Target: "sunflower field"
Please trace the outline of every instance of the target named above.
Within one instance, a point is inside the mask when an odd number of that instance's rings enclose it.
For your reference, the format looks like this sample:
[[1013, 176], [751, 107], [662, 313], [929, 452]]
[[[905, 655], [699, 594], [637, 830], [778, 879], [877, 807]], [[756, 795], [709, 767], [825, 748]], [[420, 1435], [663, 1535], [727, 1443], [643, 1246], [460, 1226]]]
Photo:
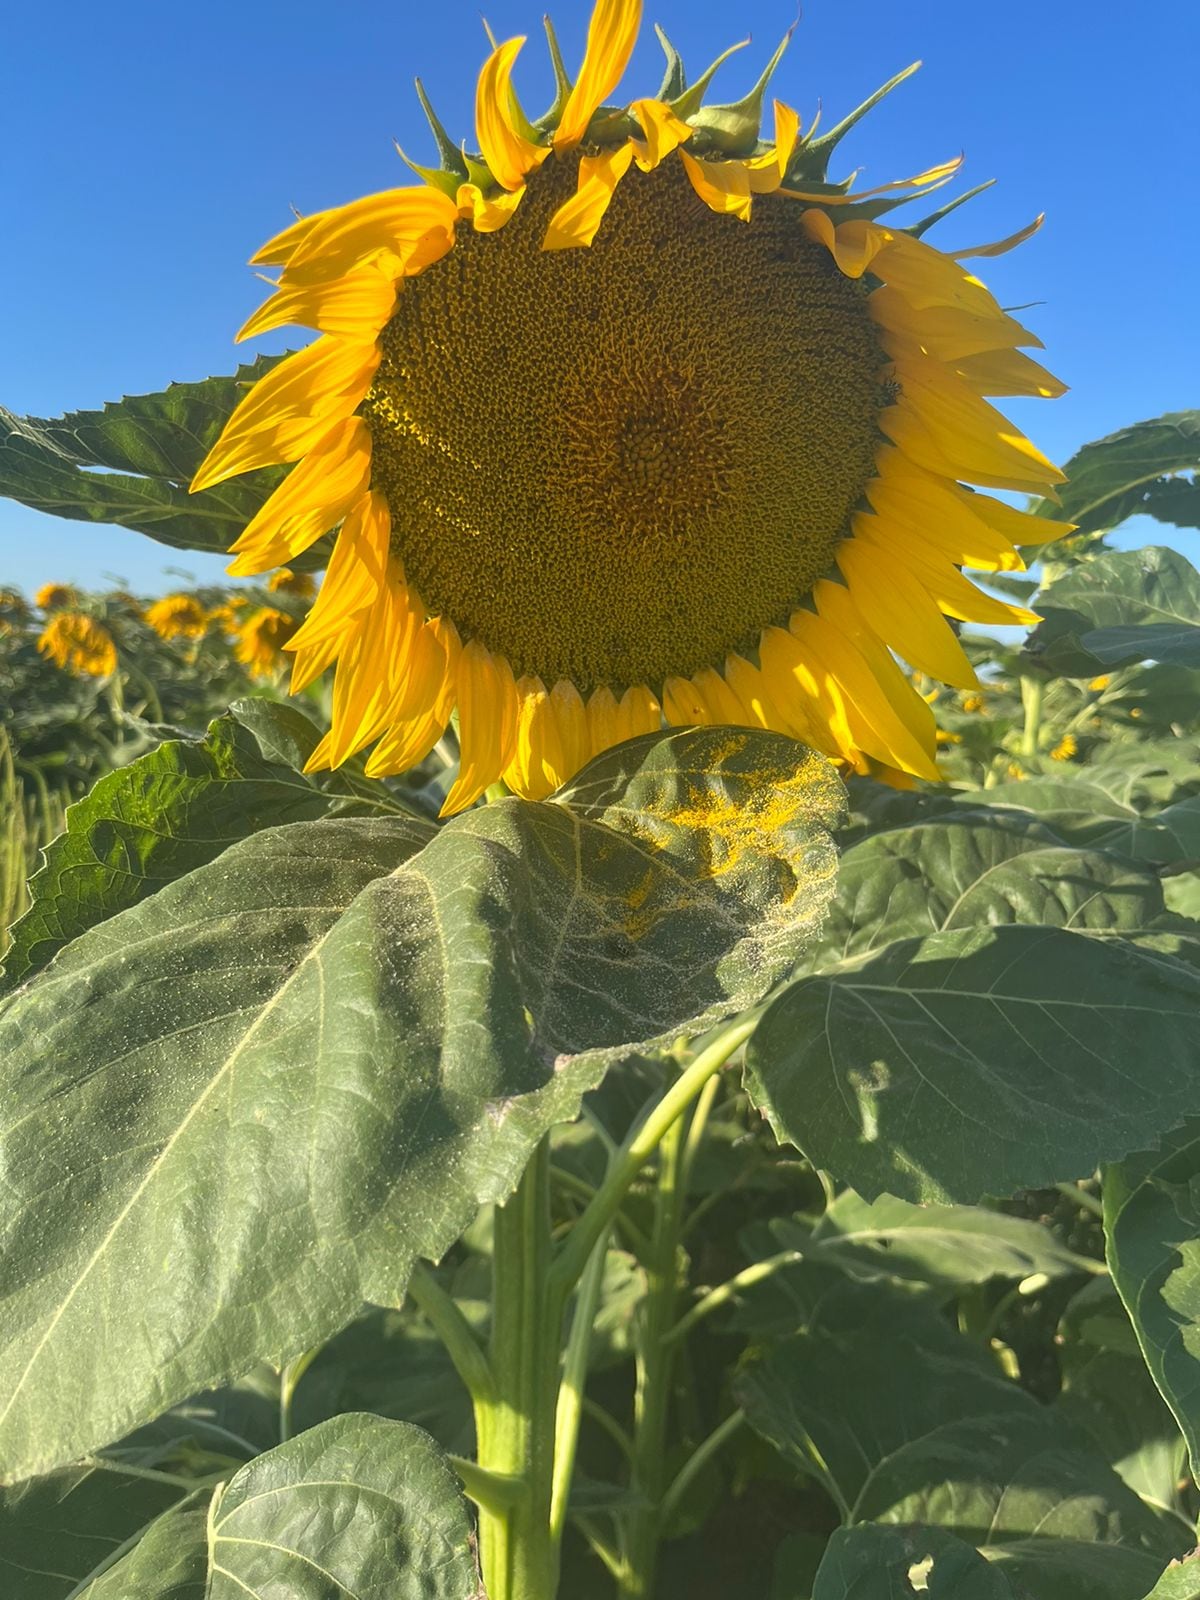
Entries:
[[[531, 119], [512, 85], [521, 39], [495, 41], [478, 80], [472, 145], [447, 132], [420, 89], [439, 160], [406, 185], [293, 220], [257, 252], [271, 292], [239, 337], [298, 327], [293, 352], [53, 420], [0, 411], [0, 494], [43, 512], [136, 530], [181, 552], [232, 552], [231, 583], [149, 596], [48, 582], [34, 595], [0, 591], [0, 1595], [5, 1600], [1133, 1600], [1200, 1600], [1200, 580], [1175, 543], [1200, 524], [1200, 411], [1136, 422], [1055, 465], [992, 402], [1062, 394], [1032, 331], [986, 289], [986, 264], [1037, 229], [948, 254], [926, 235], [972, 193], [944, 201], [958, 161], [864, 190], [830, 172], [841, 140], [900, 79], [826, 129], [777, 100], [782, 44], [746, 98], [723, 105], [667, 39], [657, 92], [615, 99], [642, 21], [637, 0], [597, 0], [574, 77], [547, 22], [555, 101]], [[1155, 519], [1169, 543], [1130, 547], [1131, 517]]]

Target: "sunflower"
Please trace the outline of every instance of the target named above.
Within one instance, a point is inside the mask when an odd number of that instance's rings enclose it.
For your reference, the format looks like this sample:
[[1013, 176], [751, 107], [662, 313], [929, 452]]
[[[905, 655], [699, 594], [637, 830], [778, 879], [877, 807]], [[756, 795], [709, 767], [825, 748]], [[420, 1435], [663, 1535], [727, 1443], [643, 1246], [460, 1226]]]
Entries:
[[314, 580], [309, 574], [293, 572], [290, 568], [284, 567], [271, 574], [266, 585], [270, 593], [281, 593], [294, 598], [305, 600], [310, 599], [316, 594], [316, 585]]
[[47, 623], [38, 640], [38, 650], [53, 660], [59, 667], [76, 673], [98, 677], [108, 676], [117, 669], [117, 650], [112, 636], [102, 625], [82, 613], [60, 611]]
[[182, 637], [193, 639], [201, 637], [206, 630], [208, 619], [205, 610], [192, 596], [179, 593], [166, 596], [151, 605], [144, 613], [144, 621], [164, 640]]
[[237, 622], [238, 640], [234, 653], [237, 659], [247, 667], [253, 678], [269, 677], [278, 667], [281, 652], [295, 633], [297, 624], [293, 618], [275, 608], [263, 607], [254, 611], [243, 621]]
[[35, 592], [34, 601], [36, 607], [47, 612], [62, 609], [73, 604], [76, 598], [75, 591], [71, 586], [55, 582], [47, 582]]
[[281, 270], [274, 292], [238, 337], [297, 323], [321, 335], [261, 378], [240, 403], [191, 485], [196, 490], [266, 464], [297, 463], [236, 542], [232, 574], [254, 574], [291, 560], [340, 523], [323, 588], [289, 648], [298, 689], [335, 662], [332, 727], [309, 764], [332, 766], [374, 742], [368, 774], [401, 772], [426, 755], [456, 709], [463, 758], [444, 811], [461, 810], [499, 777], [523, 797], [542, 798], [602, 749], [661, 724], [732, 723], [785, 731], [862, 771], [936, 777], [934, 716], [896, 660], [964, 690], [977, 682], [948, 619], [1028, 622], [1033, 614], [979, 592], [960, 569], [1020, 570], [1015, 544], [1045, 541], [1049, 527], [981, 490], [1050, 494], [1063, 475], [983, 396], [1058, 395], [1063, 387], [1021, 349], [1040, 342], [997, 304], [963, 258], [999, 253], [1030, 234], [946, 255], [920, 236], [952, 204], [909, 230], [887, 220], [895, 207], [950, 180], [958, 161], [860, 195], [826, 175], [837, 140], [880, 95], [822, 136], [775, 100], [771, 138], [759, 137], [763, 97], [783, 44], [750, 94], [732, 106], [703, 103], [716, 63], [689, 88], [673, 48], [658, 96], [609, 105], [641, 22], [638, 0], [598, 0], [573, 86], [547, 23], [558, 93], [545, 117], [528, 120], [510, 81], [521, 38], [495, 46], [477, 81], [477, 157], [459, 153], [420, 92], [443, 158], [441, 169], [414, 168], [422, 181], [294, 221], [253, 258]]

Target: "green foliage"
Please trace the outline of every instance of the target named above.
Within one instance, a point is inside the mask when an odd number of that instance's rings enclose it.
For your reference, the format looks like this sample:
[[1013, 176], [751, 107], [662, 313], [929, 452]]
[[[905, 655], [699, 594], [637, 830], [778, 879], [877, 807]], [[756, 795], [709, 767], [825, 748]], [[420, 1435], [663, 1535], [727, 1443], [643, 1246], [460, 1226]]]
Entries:
[[[280, 469], [263, 469], [190, 496], [187, 486], [244, 392], [281, 358], [262, 357], [228, 377], [215, 377], [196, 383], [175, 383], [162, 393], [124, 398], [97, 411], [74, 412], [53, 420], [15, 415], [0, 408], [0, 493], [35, 509], [65, 517], [132, 528], [178, 549], [225, 553], [282, 478]], [[300, 566], [321, 567], [328, 552], [318, 551], [300, 559]]]
[[1103, 533], [1137, 514], [1147, 514], [1167, 524], [1183, 527], [1197, 527], [1200, 510], [1195, 483], [1179, 476], [1200, 466], [1200, 412], [1189, 410], [1138, 423], [1084, 446], [1064, 467], [1068, 481], [1060, 491], [1058, 505], [1046, 501], [1037, 509], [1048, 518], [1075, 523], [1082, 534]]
[[[253, 698], [226, 633], [164, 641], [128, 596], [74, 597], [115, 638], [119, 667], [109, 680], [74, 677], [37, 654], [40, 619], [18, 604], [0, 617], [0, 693], [11, 708], [0, 790], [6, 921], [21, 908], [0, 1002], [0, 1303], [0, 1589], [23, 1600], [229, 1600], [249, 1594], [365, 1600], [631, 1600], [759, 1594], [780, 1600], [1195, 1600], [1200, 1405], [1200, 579], [1173, 551], [1105, 552], [1101, 534], [1131, 508], [1180, 521], [1192, 515], [1197, 430], [1192, 415], [1142, 425], [1081, 451], [1060, 512], [1084, 530], [1048, 550], [1037, 628], [1024, 650], [966, 635], [981, 687], [954, 693], [922, 681], [940, 726], [943, 783], [900, 791], [854, 775], [848, 801], [826, 763], [776, 735], [724, 728], [655, 734], [609, 751], [546, 803], [496, 799], [443, 824], [436, 816], [457, 758], [452, 734], [419, 770], [383, 782], [303, 771], [323, 724], [320, 689], [299, 707]], [[189, 498], [184, 488], [246, 374], [47, 423], [13, 419], [0, 449], [0, 492], [201, 549], [227, 544], [273, 479]]]

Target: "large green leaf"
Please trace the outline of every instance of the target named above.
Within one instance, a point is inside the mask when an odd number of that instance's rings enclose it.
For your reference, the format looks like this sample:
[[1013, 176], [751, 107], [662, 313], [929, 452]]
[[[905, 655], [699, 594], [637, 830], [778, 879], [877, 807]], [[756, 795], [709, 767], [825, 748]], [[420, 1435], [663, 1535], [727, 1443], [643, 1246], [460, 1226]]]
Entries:
[[[162, 393], [124, 398], [97, 411], [77, 412], [52, 420], [14, 415], [0, 407], [0, 494], [54, 515], [131, 528], [177, 548], [216, 552], [228, 549], [283, 477], [282, 469], [263, 469], [190, 496], [187, 486], [239, 399], [279, 358], [264, 357], [228, 376], [172, 385]], [[298, 556], [294, 566], [324, 566], [324, 546]]]
[[545, 1129], [572, 1116], [611, 1063], [755, 1004], [794, 964], [832, 892], [841, 790], [830, 766], [783, 737], [722, 729], [650, 735], [607, 753], [555, 804], [507, 800], [464, 814], [436, 833], [408, 819], [333, 818], [263, 831], [82, 936], [0, 1008], [6, 1125], [2, 1209], [7, 1346], [0, 1358], [0, 1465], [10, 1478], [47, 1469], [107, 1442], [194, 1392], [327, 1339], [367, 1301], [397, 1305], [414, 1256], [440, 1257], [484, 1202], [505, 1199]]
[[[1014, 1594], [1000, 1570], [982, 1557], [975, 1549], [941, 1530], [917, 1528], [903, 1529], [872, 1524], [836, 1530], [829, 1540], [810, 1600], [904, 1600], [917, 1594], [909, 1574], [920, 1575], [923, 1593], [935, 1600], [1011, 1600]], [[789, 1587], [785, 1573], [777, 1572], [772, 1600], [809, 1600], [809, 1592]]]
[[1182, 667], [1200, 667], [1200, 575], [1180, 553], [1165, 547], [1150, 546], [1134, 550], [1106, 552], [1073, 567], [1041, 592], [1037, 604], [1043, 620], [1030, 637], [1026, 647], [1030, 656], [1047, 670], [1069, 676], [1088, 676], [1148, 659]]
[[1179, 481], [1173, 476], [1200, 467], [1200, 412], [1187, 410], [1143, 421], [1084, 446], [1066, 464], [1067, 483], [1059, 489], [1059, 504], [1044, 501], [1037, 507], [1039, 515], [1076, 524], [1083, 533], [1102, 532], [1141, 512], [1181, 526], [1195, 526], [1195, 522], [1179, 520], [1189, 515]]
[[1172, 1416], [1161, 1399], [1140, 1352], [1132, 1326], [1110, 1278], [1096, 1279], [1071, 1300], [1055, 1338], [1063, 1386], [1055, 1407], [1094, 1441], [1099, 1451], [1136, 1493], [1151, 1503], [1172, 1511], [1176, 1507], [1178, 1482], [1185, 1460], [1185, 1445]]
[[173, 1511], [152, 1525], [136, 1545], [80, 1593], [77, 1600], [210, 1600], [206, 1509]]
[[1143, 956], [1121, 940], [1102, 941], [1060, 929], [1003, 926], [942, 932], [901, 942], [798, 981], [773, 1002], [747, 1049], [747, 1086], [779, 1137], [870, 1199], [887, 1190], [905, 1199], [967, 1202], [1091, 1173], [1100, 1161], [1121, 1159], [1188, 1115], [1200, 1096], [1200, 974]]
[[110, 1564], [114, 1551], [140, 1533], [182, 1498], [183, 1490], [166, 1479], [159, 1480], [124, 1471], [120, 1461], [102, 1462], [67, 1468], [50, 1475], [0, 1490], [0, 1593], [26, 1600], [60, 1600], [77, 1593], [93, 1574]]
[[1067, 775], [1049, 775], [997, 785], [991, 790], [961, 792], [956, 805], [971, 812], [984, 805], [1013, 816], [1015, 821], [1035, 817], [1061, 838], [1077, 846], [1086, 846], [1156, 865], [1180, 866], [1195, 859], [1200, 850], [1200, 797], [1189, 794], [1162, 810], [1143, 809], [1152, 803], [1151, 791], [1176, 780], [1164, 774], [1162, 762], [1152, 762], [1144, 768], [1133, 762], [1082, 768]]
[[1150, 1593], [1145, 1596], [1143, 1600], [1200, 1600], [1200, 1555], [1194, 1554], [1179, 1561], [1173, 1561]]
[[1148, 1367], [1187, 1440], [1194, 1475], [1200, 1478], [1200, 1124], [1193, 1122], [1164, 1140], [1157, 1153], [1138, 1155], [1105, 1173], [1104, 1195], [1109, 1266], [1136, 1332]]
[[207, 1600], [243, 1600], [244, 1594], [285, 1596], [295, 1600], [482, 1600], [472, 1525], [458, 1484], [440, 1448], [419, 1427], [353, 1412], [328, 1421], [249, 1463], [227, 1485], [211, 1512], [209, 1542], [211, 1573]]
[[[796, 1467], [824, 1484], [847, 1525], [869, 1522], [940, 1527], [993, 1556], [1018, 1543], [1025, 1562], [1036, 1569], [1043, 1544], [1057, 1567], [1064, 1544], [1081, 1555], [1096, 1543], [1105, 1546], [1122, 1578], [1119, 1586], [1089, 1591], [1118, 1600], [1137, 1600], [1166, 1559], [1180, 1550], [1188, 1535], [1165, 1526], [1057, 1416], [1001, 1375], [984, 1350], [963, 1337], [925, 1303], [877, 1288], [847, 1284], [824, 1295], [805, 1330], [756, 1354], [739, 1372], [734, 1388], [750, 1423]], [[1047, 1597], [1089, 1592], [1031, 1585], [1030, 1592]]]
[[865, 952], [898, 939], [948, 929], [1017, 923], [1057, 926], [1084, 931], [1135, 930], [1149, 925], [1165, 911], [1157, 875], [1100, 852], [1068, 846], [1023, 814], [971, 811], [873, 835], [850, 849], [843, 858], [836, 895], [819, 945], [809, 957], [812, 967]]
[[14, 926], [0, 981], [0, 995], [26, 979], [75, 937], [215, 857], [230, 844], [268, 826], [320, 817], [330, 810], [333, 798], [270, 746], [285, 734], [307, 743], [300, 764], [319, 738], [318, 730], [292, 707], [272, 706], [270, 720], [251, 702], [253, 721], [248, 728], [235, 711], [214, 721], [204, 740], [172, 740], [102, 778], [91, 792], [68, 810], [66, 830], [46, 848], [43, 865], [30, 881], [31, 907]]

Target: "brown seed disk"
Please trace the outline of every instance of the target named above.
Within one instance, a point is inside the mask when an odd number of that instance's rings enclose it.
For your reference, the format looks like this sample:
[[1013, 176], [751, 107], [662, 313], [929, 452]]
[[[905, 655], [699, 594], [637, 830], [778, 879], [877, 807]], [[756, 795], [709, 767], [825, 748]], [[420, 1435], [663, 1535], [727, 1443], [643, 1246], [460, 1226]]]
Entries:
[[591, 248], [546, 252], [541, 247], [549, 217], [575, 186], [575, 161], [552, 158], [531, 178], [529, 190], [508, 226], [486, 236], [462, 226], [454, 251], [405, 285], [382, 337], [382, 364], [363, 409], [373, 436], [373, 476], [391, 509], [394, 548], [429, 609], [508, 657], [516, 672], [617, 688], [721, 665], [728, 650], [753, 648], [764, 625], [783, 623], [826, 570], [871, 472], [879, 441], [881, 352], [866, 307], [866, 296], [800, 228], [796, 203], [760, 195], [749, 224], [715, 214], [695, 196], [678, 159], [623, 179]]

